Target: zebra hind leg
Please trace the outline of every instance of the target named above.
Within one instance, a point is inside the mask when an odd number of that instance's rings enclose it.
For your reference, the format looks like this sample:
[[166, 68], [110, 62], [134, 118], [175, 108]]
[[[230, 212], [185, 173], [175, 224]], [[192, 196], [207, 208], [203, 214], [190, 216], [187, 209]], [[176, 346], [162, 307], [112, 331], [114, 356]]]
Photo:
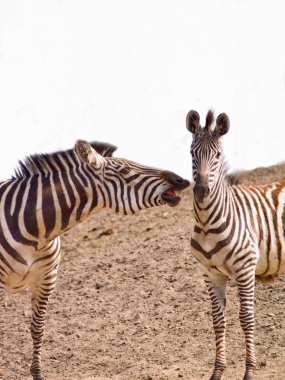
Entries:
[[32, 289], [32, 311], [31, 330], [31, 334], [33, 342], [33, 353], [32, 362], [30, 370], [34, 380], [44, 380], [42, 375], [41, 364], [41, 354], [42, 340], [44, 332], [45, 319], [48, 303], [49, 298], [52, 293], [54, 289], [56, 277], [56, 273], [53, 273], [44, 278], [43, 281]]
[[226, 322], [225, 317], [226, 297], [226, 293], [227, 277], [216, 273], [207, 273], [205, 276], [205, 280], [210, 296], [212, 305], [212, 309], [213, 325], [215, 334], [216, 342], [216, 355], [214, 369], [213, 373], [210, 380], [220, 380], [224, 371], [226, 368], [226, 359], [225, 342]]

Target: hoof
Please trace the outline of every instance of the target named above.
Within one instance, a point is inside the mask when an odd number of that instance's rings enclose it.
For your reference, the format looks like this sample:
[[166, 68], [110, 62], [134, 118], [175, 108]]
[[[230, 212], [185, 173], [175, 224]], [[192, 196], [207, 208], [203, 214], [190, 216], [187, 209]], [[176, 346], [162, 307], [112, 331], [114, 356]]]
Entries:
[[254, 375], [251, 371], [251, 373], [246, 373], [243, 378], [243, 380], [254, 380]]
[[210, 379], [211, 380], [220, 380], [222, 377], [223, 371], [224, 373], [225, 368], [215, 368], [215, 369]]
[[222, 375], [223, 374], [217, 375], [213, 374], [210, 379], [211, 380], [220, 380]]

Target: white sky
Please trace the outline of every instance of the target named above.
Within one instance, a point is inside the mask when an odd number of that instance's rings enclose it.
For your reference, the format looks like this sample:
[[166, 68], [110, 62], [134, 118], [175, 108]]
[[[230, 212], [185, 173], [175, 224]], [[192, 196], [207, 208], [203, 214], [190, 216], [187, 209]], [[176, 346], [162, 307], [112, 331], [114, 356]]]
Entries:
[[204, 120], [207, 108], [214, 108], [216, 113], [227, 112], [231, 120], [231, 128], [223, 143], [231, 168], [238, 169], [269, 165], [285, 160], [285, 2], [281, 0], [57, 0], [0, 0], [0, 121], [2, 136], [0, 143], [0, 178], [5, 179], [11, 175], [18, 159], [33, 153], [43, 153], [72, 147], [78, 138], [111, 142], [119, 147], [117, 155], [146, 164], [172, 170], [186, 177], [191, 177], [191, 164], [189, 152], [191, 137], [185, 126], [185, 116], [190, 109], [196, 109]]

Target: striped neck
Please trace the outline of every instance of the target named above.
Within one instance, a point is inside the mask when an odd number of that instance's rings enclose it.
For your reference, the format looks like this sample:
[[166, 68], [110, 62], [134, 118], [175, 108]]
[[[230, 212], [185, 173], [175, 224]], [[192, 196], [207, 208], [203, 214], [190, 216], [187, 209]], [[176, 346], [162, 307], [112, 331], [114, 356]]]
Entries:
[[20, 211], [17, 219], [23, 227], [22, 232], [27, 240], [36, 243], [40, 241], [42, 245], [60, 235], [85, 219], [90, 215], [100, 211], [107, 206], [103, 198], [102, 191], [100, 191], [101, 182], [101, 178], [85, 165], [78, 160], [74, 154], [68, 158], [74, 160], [69, 162], [70, 166], [65, 166], [65, 171], [55, 167], [48, 172], [44, 173], [40, 172], [32, 174], [19, 176], [10, 180], [10, 186], [16, 190], [8, 192], [6, 205], [9, 205], [5, 211], [6, 215], [15, 216]]

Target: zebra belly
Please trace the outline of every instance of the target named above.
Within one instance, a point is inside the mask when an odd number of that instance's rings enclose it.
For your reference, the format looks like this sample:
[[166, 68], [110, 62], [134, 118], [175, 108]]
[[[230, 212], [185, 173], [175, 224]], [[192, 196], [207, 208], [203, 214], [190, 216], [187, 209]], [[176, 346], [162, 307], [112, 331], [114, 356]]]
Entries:
[[285, 251], [284, 246], [281, 250], [276, 247], [272, 249], [268, 253], [267, 250], [262, 250], [261, 248], [256, 267], [256, 275], [263, 276], [279, 274], [285, 273]]

